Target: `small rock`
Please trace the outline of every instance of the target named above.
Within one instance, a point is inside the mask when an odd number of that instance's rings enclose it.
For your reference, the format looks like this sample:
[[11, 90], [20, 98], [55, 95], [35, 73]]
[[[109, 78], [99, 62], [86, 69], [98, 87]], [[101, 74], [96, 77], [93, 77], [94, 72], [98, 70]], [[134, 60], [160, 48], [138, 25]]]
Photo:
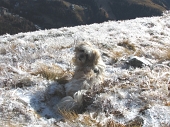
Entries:
[[136, 67], [141, 68], [144, 66], [150, 66], [148, 67], [152, 66], [152, 63], [147, 60], [146, 59], [142, 57], [132, 56], [132, 58], [131, 56], [127, 62], [126, 60], [126, 64], [129, 65], [127, 67], [131, 66], [135, 68], [138, 68]]

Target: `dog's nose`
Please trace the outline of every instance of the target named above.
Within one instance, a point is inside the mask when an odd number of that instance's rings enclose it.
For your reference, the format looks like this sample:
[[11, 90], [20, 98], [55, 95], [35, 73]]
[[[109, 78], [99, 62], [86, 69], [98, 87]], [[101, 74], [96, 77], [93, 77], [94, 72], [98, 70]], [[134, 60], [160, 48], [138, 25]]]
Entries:
[[84, 54], [82, 54], [78, 57], [83, 58], [84, 58]]
[[83, 55], [82, 53], [80, 56], [79, 54], [79, 59], [80, 61], [84, 61], [85, 57], [84, 53]]
[[93, 72], [94, 70], [94, 73], [98, 73], [97, 74], [99, 73], [99, 69], [98, 68], [94, 68]]

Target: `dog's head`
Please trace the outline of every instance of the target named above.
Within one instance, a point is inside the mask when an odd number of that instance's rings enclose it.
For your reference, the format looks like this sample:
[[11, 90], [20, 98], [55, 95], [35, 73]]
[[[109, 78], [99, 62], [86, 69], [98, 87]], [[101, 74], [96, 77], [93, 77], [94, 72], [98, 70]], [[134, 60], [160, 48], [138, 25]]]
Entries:
[[87, 66], [91, 67], [98, 64], [98, 61], [100, 56], [99, 51], [93, 48], [92, 45], [88, 44], [84, 43], [86, 44], [82, 43], [84, 44], [81, 44], [77, 46], [76, 46], [75, 50], [75, 54], [74, 63], [76, 66]]

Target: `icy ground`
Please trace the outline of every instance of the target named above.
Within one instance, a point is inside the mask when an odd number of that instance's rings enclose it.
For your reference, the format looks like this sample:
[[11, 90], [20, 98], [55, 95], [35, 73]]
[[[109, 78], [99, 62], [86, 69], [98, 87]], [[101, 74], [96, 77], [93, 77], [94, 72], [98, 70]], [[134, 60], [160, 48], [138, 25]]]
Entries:
[[[55, 29], [25, 33], [21, 33], [14, 35], [7, 34], [0, 37], [0, 126], [28, 126], [32, 127], [37, 125], [46, 127], [59, 126], [112, 126], [119, 122], [122, 125], [135, 125], [147, 127], [166, 127], [170, 126], [170, 41], [170, 13], [166, 12], [163, 16], [147, 18], [138, 18], [133, 20], [119, 21], [111, 21], [99, 24], [88, 25], [66, 28]], [[102, 91], [96, 93], [93, 99], [93, 103], [88, 106], [85, 112], [78, 115], [78, 118], [69, 122], [61, 120], [62, 116], [58, 114], [53, 110], [53, 106], [57, 104], [61, 98], [63, 90], [61, 86], [65, 83], [60, 83], [58, 79], [62, 77], [58, 74], [65, 72], [74, 73], [74, 66], [72, 63], [72, 59], [74, 55], [74, 46], [80, 42], [85, 42], [87, 41], [91, 43], [100, 50], [103, 59], [106, 65], [105, 83]], [[136, 56], [141, 57], [151, 62], [153, 66], [145, 66], [141, 68], [125, 67], [125, 61], [131, 56]], [[59, 76], [54, 77], [54, 73]], [[86, 123], [86, 118], [90, 119]]]

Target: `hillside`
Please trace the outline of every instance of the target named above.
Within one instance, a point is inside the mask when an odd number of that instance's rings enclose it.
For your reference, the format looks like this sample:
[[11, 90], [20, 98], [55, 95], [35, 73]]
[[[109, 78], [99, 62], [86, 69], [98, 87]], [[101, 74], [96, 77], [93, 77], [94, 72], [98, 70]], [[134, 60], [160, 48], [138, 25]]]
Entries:
[[[170, 126], [170, 52], [169, 48], [170, 44], [170, 13], [166, 12], [163, 16], [147, 18], [138, 18], [133, 20], [119, 21], [111, 21], [98, 24], [85, 25], [73, 27], [66, 27], [58, 29], [44, 30], [13, 35], [6, 34], [0, 37], [0, 126], [37, 126], [56, 127], [54, 126], [69, 127], [81, 126], [85, 127], [92, 126], [96, 127], [115, 126], [141, 126], [145, 127], [152, 126], [156, 127], [165, 126]], [[65, 112], [61, 115], [55, 112], [53, 108], [61, 99], [65, 92], [63, 88], [64, 84], [71, 78], [75, 68], [72, 62], [74, 55], [74, 51], [75, 45], [84, 42], [89, 42], [101, 52], [103, 61], [106, 65], [105, 76], [105, 81], [101, 87], [102, 89], [98, 91], [94, 88], [88, 96], [89, 103], [85, 104], [84, 111], [78, 114], [74, 113]], [[129, 67], [126, 62], [133, 56], [146, 60], [148, 64], [144, 64], [144, 66], [133, 66], [133, 60]], [[97, 89], [101, 84], [96, 84]]]
[[35, 24], [41, 27], [41, 29], [60, 28], [58, 27], [69, 26], [74, 26], [79, 25], [88, 24], [96, 22], [102, 22], [106, 20], [107, 18], [101, 14], [100, 14], [98, 10], [99, 10], [94, 1], [88, 0], [81, 0], [83, 1], [77, 3], [73, 0], [69, 1], [63, 0], [52, 0], [54, 1], [46, 0], [9, 0], [7, 3], [7, 0], [2, 0], [2, 2], [0, 2], [0, 6], [2, 6], [8, 8], [11, 12], [19, 15], [29, 20]]
[[[4, 7], [8, 9], [11, 14], [18, 15], [28, 20], [35, 25], [36, 25], [41, 29], [48, 29], [55, 28], [66, 27], [96, 23], [101, 23], [105, 21], [112, 20], [122, 20], [133, 19], [137, 17], [145, 17], [158, 16], [162, 15], [162, 12], [170, 9], [170, 4], [169, 0], [143, 0], [139, 2], [139, 0], [83, 0], [1, 0], [0, 3], [0, 7]], [[26, 32], [29, 31], [22, 28], [23, 27], [17, 28], [19, 27], [14, 27], [16, 28], [15, 32], [10, 32], [8, 29], [7, 32], [4, 28], [4, 33], [8, 33], [12, 34], [17, 33], [20, 31]], [[32, 27], [29, 22], [28, 24], [27, 22], [27, 26]], [[13, 24], [13, 21], [11, 21], [10, 24]], [[6, 24], [3, 24], [8, 27], [10, 27]], [[32, 31], [32, 29], [28, 30]], [[19, 20], [18, 23], [20, 23]], [[10, 28], [13, 29], [15, 28]], [[19, 29], [21, 30], [16, 30]]]
[[[115, 16], [118, 20], [133, 19], [137, 17], [147, 17], [161, 15], [163, 11], [166, 11], [164, 10], [169, 9], [169, 5], [168, 3], [164, 4], [165, 3], [161, 2], [160, 3], [155, 0], [156, 1], [152, 0], [141, 0], [143, 1], [135, 0], [122, 0], [124, 1], [116, 0], [110, 0], [110, 6], [111, 6], [113, 13], [114, 11]], [[165, 5], [167, 6], [164, 6]]]
[[22, 32], [26, 32], [33, 31], [37, 30], [34, 24], [31, 22], [23, 18], [18, 16], [19, 15], [14, 15], [10, 14], [12, 15], [6, 15], [0, 16], [0, 35], [7, 34], [7, 33], [14, 34]]

